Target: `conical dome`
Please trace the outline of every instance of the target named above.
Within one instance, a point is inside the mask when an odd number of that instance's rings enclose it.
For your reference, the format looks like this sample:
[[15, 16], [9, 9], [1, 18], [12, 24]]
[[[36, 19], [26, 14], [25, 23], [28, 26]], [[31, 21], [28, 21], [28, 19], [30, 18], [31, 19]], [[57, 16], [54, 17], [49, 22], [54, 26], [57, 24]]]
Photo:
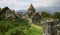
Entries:
[[35, 13], [35, 10], [32, 4], [31, 4], [28, 10], [34, 11]]
[[9, 8], [7, 7], [3, 8], [2, 11], [6, 12], [4, 11], [9, 10]]

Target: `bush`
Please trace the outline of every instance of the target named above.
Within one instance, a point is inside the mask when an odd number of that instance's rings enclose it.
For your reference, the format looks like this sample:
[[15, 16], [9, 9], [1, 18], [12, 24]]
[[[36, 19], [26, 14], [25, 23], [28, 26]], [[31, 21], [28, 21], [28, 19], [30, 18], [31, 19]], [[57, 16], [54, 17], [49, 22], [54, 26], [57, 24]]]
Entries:
[[3, 35], [7, 34], [5, 35], [25, 35], [24, 33], [24, 29], [25, 30], [29, 28], [29, 24], [28, 20], [13, 20], [15, 21], [11, 20], [13, 21], [5, 20], [1, 20], [0, 23], [0, 32], [4, 33], [3, 34]]
[[15, 28], [16, 29], [12, 29], [7, 32], [6, 31], [6, 35], [24, 35], [26, 34], [22, 31]]

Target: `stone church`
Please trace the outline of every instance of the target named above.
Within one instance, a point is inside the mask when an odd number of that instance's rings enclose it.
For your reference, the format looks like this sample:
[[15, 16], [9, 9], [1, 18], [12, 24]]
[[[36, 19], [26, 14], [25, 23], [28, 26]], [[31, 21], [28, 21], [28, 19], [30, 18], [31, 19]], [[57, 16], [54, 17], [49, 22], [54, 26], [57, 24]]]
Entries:
[[37, 23], [40, 22], [41, 17], [41, 13], [36, 11], [33, 5], [31, 4], [27, 11], [25, 16], [26, 16], [27, 19], [33, 23]]

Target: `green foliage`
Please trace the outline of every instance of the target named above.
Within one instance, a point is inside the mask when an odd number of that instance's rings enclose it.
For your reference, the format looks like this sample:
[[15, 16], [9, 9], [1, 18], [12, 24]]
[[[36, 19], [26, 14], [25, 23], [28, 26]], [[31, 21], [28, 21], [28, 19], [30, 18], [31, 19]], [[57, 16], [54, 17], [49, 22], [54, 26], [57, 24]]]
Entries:
[[12, 19], [7, 18], [9, 19], [5, 19], [6, 15], [5, 17], [6, 11], [6, 10], [10, 10], [8, 9], [10, 8], [6, 7], [1, 10], [0, 11], [0, 35], [25, 35], [27, 33], [24, 33], [24, 30], [28, 31], [26, 30], [29, 29], [29, 25], [30, 27], [29, 22], [29, 21], [25, 19], [21, 20], [23, 19], [19, 19], [15, 18], [14, 20]]
[[23, 31], [19, 30], [17, 29], [19, 28], [13, 28], [15, 29], [10, 29], [7, 33], [6, 31], [6, 35], [25, 35], [25, 33]]
[[50, 14], [46, 12], [42, 12], [42, 18], [52, 17], [50, 18], [54, 17]]
[[40, 29], [40, 25], [38, 29], [37, 25], [36, 24], [36, 26], [32, 26], [28, 31], [28, 35], [42, 35], [43, 29]]
[[60, 19], [60, 12], [55, 12], [53, 16], [55, 17], [53, 18]]
[[[13, 21], [5, 20], [1, 20], [0, 23], [0, 32], [4, 34], [2, 35], [25, 35], [24, 30], [28, 29], [29, 28], [29, 24], [28, 20], [13, 20], [15, 21], [11, 20]], [[13, 31], [13, 32], [12, 33], [12, 31]], [[14, 34], [14, 32], [15, 32], [15, 33]]]

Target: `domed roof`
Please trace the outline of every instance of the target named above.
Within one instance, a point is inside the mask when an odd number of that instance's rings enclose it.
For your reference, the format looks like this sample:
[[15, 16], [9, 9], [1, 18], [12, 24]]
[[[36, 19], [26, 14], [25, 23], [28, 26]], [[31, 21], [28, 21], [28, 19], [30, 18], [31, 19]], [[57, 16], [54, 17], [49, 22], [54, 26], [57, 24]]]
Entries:
[[31, 4], [28, 10], [31, 10], [35, 12], [35, 9], [33, 5]]

